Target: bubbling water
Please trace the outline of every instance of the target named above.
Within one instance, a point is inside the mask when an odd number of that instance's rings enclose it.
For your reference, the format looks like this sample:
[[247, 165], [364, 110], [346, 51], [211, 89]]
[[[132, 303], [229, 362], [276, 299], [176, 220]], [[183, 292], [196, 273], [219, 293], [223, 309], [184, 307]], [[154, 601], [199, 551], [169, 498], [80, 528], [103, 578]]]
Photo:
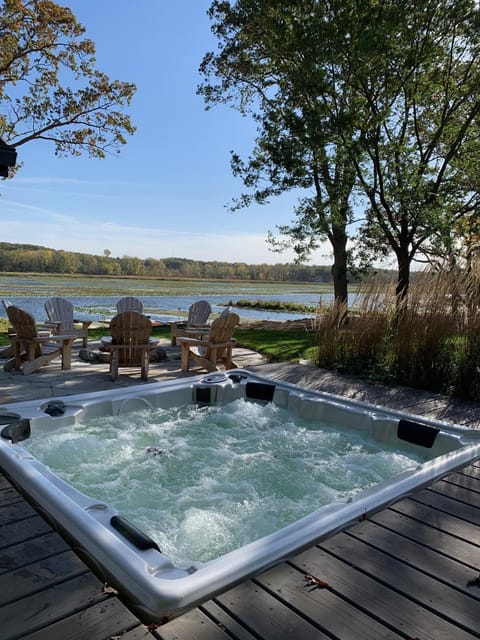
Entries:
[[361, 433], [312, 420], [304, 420], [272, 404], [258, 404], [237, 400], [226, 406], [200, 409], [190, 406], [128, 413], [121, 416], [99, 418], [73, 426], [34, 433], [24, 444], [29, 451], [65, 480], [87, 495], [105, 501], [158, 542], [163, 552], [179, 566], [188, 566], [195, 562], [204, 562], [283, 527], [321, 506], [353, 494], [418, 463], [418, 457], [379, 444]]

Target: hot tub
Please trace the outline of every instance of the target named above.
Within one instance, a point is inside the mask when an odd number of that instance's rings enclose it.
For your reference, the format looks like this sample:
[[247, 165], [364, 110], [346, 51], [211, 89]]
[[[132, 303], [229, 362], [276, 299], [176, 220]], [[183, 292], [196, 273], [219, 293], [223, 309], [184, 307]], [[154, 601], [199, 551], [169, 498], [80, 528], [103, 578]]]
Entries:
[[[270, 567], [284, 559], [480, 457], [480, 432], [379, 407], [301, 388], [238, 370], [185, 379], [40, 401], [18, 403], [0, 406], [0, 467], [47, 519], [74, 544], [101, 579], [116, 587], [132, 609], [144, 622], [165, 622], [235, 584]], [[88, 465], [80, 454], [81, 442], [108, 457], [108, 444], [92, 442], [92, 425], [106, 420], [127, 417], [134, 430], [113, 437], [109, 442], [125, 439], [129, 458], [136, 428], [149, 412], [160, 415], [160, 423], [150, 429], [163, 439], [167, 412], [181, 408], [207, 417], [211, 413], [236, 428], [235, 444], [231, 444], [233, 436], [223, 424], [219, 425], [227, 440], [212, 444], [209, 423], [200, 421], [189, 430], [205, 442], [205, 450], [219, 448], [223, 466], [235, 468], [227, 483], [238, 481], [233, 499], [227, 495], [227, 505], [237, 502], [242, 513], [251, 510], [249, 466], [258, 457], [260, 474], [267, 476], [268, 494], [271, 485], [301, 485], [304, 472], [306, 493], [313, 495], [313, 503], [301, 513], [294, 508], [304, 500], [295, 486], [289, 498], [290, 520], [275, 520], [265, 507], [265, 521], [271, 520], [270, 527], [253, 539], [230, 542], [230, 546], [207, 557], [179, 560], [173, 551], [165, 551], [177, 525], [165, 536], [162, 525], [172, 518], [163, 507], [150, 506], [150, 512], [159, 511], [159, 522], [138, 526], [143, 518], [124, 513], [112, 496], [81, 490], [65, 479], [47, 455], [51, 448], [47, 439], [58, 434], [57, 440], [75, 443], [79, 467]], [[363, 481], [348, 491], [343, 487], [316, 491], [316, 474], [322, 464], [327, 477], [343, 454], [333, 451], [334, 461], [322, 461], [323, 438], [316, 453], [311, 447], [325, 429], [330, 437], [336, 432], [348, 435], [348, 456], [356, 467], [365, 450], [390, 452], [395, 463], [387, 462], [393, 475]], [[186, 437], [183, 431], [178, 445], [169, 440], [167, 447], [141, 444], [139, 458], [147, 477], [147, 493], [155, 483], [175, 507], [186, 499], [189, 503], [189, 516], [202, 514], [200, 525], [203, 535], [214, 537], [208, 525], [221, 517], [205, 508], [195, 507], [197, 487], [178, 489], [151, 472], [169, 465], [185, 470], [185, 458], [181, 456]], [[286, 466], [276, 472], [270, 464], [275, 457], [271, 442], [255, 440], [244, 454], [238, 447], [243, 435], [240, 415], [251, 414], [255, 423], [268, 418], [270, 408], [282, 416], [282, 425], [253, 425], [273, 434], [281, 449], [288, 449]], [[196, 467], [197, 460], [190, 459], [194, 477], [202, 474]], [[284, 426], [285, 420], [299, 432], [295, 435]], [[218, 482], [216, 470], [204, 473]], [[113, 479], [104, 474], [106, 488]], [[262, 512], [257, 511], [253, 519], [262, 520]], [[121, 480], [127, 488], [131, 481], [121, 476]], [[194, 422], [189, 412], [183, 422]], [[122, 476], [123, 469], [117, 468], [113, 475]], [[98, 475], [97, 464], [92, 460], [92, 467]], [[326, 504], [322, 492], [331, 497]], [[246, 476], [237, 475], [246, 467]], [[233, 522], [232, 529], [242, 528]], [[299, 471], [299, 479], [292, 478]]]

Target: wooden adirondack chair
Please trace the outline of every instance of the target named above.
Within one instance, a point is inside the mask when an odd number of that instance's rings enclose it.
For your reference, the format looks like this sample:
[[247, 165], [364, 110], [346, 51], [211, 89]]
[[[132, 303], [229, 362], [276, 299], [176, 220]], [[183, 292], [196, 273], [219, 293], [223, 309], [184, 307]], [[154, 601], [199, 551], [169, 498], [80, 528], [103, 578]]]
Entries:
[[71, 334], [76, 336], [76, 339], [82, 339], [83, 347], [88, 348], [88, 329], [92, 321], [78, 320], [74, 318], [74, 308], [72, 303], [64, 298], [56, 297], [52, 297], [46, 301], [45, 308], [49, 321], [55, 334]]
[[211, 307], [207, 300], [201, 300], [192, 304], [189, 308], [187, 321], [171, 321], [169, 322], [171, 329], [171, 345], [176, 346], [176, 338], [180, 336], [195, 337], [194, 332], [195, 329], [200, 336], [203, 330], [210, 329], [209, 325], [206, 323], [211, 312]]
[[116, 305], [117, 309], [117, 314], [119, 314], [128, 311], [134, 311], [140, 314], [143, 314], [143, 304], [138, 298], [129, 296], [131, 297], [125, 297], [119, 300]]
[[141, 378], [147, 381], [148, 377], [151, 350], [158, 344], [158, 339], [151, 338], [152, 324], [150, 319], [139, 313], [132, 311], [127, 311], [115, 316], [110, 323], [111, 336], [104, 336], [101, 341], [111, 354], [110, 361], [110, 372], [112, 381], [117, 379], [119, 367], [141, 367]]
[[[14, 358], [14, 348], [12, 343], [8, 346], [0, 349], [0, 358]], [[12, 305], [11, 301], [7, 299], [2, 299], [2, 303], [6, 312], [8, 307]], [[13, 328], [8, 326], [7, 331], [9, 336], [14, 333]]]
[[232, 349], [234, 345], [234, 341], [232, 338], [235, 328], [239, 325], [240, 320], [238, 315], [234, 313], [230, 313], [222, 317], [216, 318], [213, 322], [209, 333], [201, 338], [179, 337], [179, 341], [181, 345], [181, 371], [188, 371], [190, 360], [197, 362], [201, 367], [211, 371], [219, 370], [219, 364], [222, 363], [226, 370], [232, 368]]
[[5, 370], [15, 369], [26, 375], [35, 371], [57, 357], [61, 357], [61, 368], [66, 370], [71, 368], [71, 357], [72, 343], [76, 336], [72, 334], [52, 335], [41, 335], [34, 319], [30, 314], [11, 304], [7, 309], [7, 314], [14, 332], [9, 336], [14, 350], [14, 357], [3, 366]]

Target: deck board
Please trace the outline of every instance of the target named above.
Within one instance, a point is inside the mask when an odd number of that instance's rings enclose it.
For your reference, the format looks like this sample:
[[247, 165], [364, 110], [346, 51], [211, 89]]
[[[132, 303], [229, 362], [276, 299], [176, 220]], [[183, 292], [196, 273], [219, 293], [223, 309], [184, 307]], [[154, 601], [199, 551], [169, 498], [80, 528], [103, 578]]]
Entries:
[[332, 589], [326, 587], [322, 588], [310, 583], [304, 572], [289, 564], [285, 564], [275, 568], [254, 581], [270, 590], [284, 603], [312, 621], [326, 633], [331, 634], [344, 640], [358, 640], [358, 638], [382, 638], [390, 640], [398, 640], [402, 636], [361, 611], [353, 604], [344, 599]]
[[[478, 635], [460, 628], [458, 624], [450, 622], [412, 598], [407, 594], [398, 591], [394, 583], [397, 576], [391, 572], [388, 582], [376, 579], [375, 574], [369, 575], [360, 568], [329, 552], [328, 547], [335, 549], [332, 538], [327, 548], [311, 548], [291, 561], [294, 565], [328, 583], [330, 588], [341, 597], [349, 601], [366, 614], [388, 627], [406, 635], [407, 637], [434, 640], [470, 640]], [[410, 588], [415, 589], [415, 582], [412, 582]]]
[[117, 636], [127, 640], [153, 637], [149, 632], [116, 596], [105, 591], [103, 583], [93, 574], [57, 532], [29, 505], [4, 476], [0, 476], [0, 640], [97, 640], [103, 640]]
[[254, 581], [247, 581], [216, 598], [216, 601], [222, 605], [247, 627], [264, 640], [276, 640], [283, 638], [290, 637], [294, 634], [303, 640], [328, 640], [329, 636], [325, 634], [307, 619], [270, 592]]
[[[165, 625], [159, 628], [155, 633], [164, 640], [176, 640], [180, 638], [187, 638], [190, 640], [231, 640], [232, 636], [226, 632], [224, 625], [217, 619], [206, 614], [206, 612], [198, 608], [187, 615], [177, 619], [174, 625]], [[246, 639], [239, 635], [239, 640], [246, 640]]]
[[[374, 515], [368, 520], [369, 526], [373, 527], [377, 525], [387, 529], [400, 539], [391, 541], [400, 558], [408, 552], [410, 541], [420, 545], [422, 553], [426, 553], [431, 549], [447, 558], [453, 558], [470, 566], [476, 570], [480, 570], [480, 555], [478, 547], [480, 543], [480, 536], [476, 545], [470, 541], [444, 532], [431, 526], [402, 514], [392, 509], [388, 509]], [[355, 535], [363, 536], [363, 527], [358, 527], [355, 531]], [[378, 535], [382, 536], [384, 532], [378, 531]], [[380, 537], [376, 544], [380, 544]]]
[[135, 627], [137, 635], [130, 635], [130, 640], [134, 638], [143, 639], [147, 636], [145, 627], [139, 624], [132, 614], [114, 597], [103, 601], [56, 622], [26, 635], [22, 636], [22, 640], [52, 640], [56, 639], [81, 640], [103, 640], [116, 637], [120, 640], [128, 640], [128, 634], [122, 632], [130, 627]]
[[[427, 506], [431, 506], [440, 511], [471, 523], [478, 527], [480, 526], [480, 509], [476, 508], [471, 502], [457, 500], [451, 495], [447, 495], [446, 491], [441, 486], [434, 489], [428, 489], [415, 495], [415, 500]], [[474, 499], [475, 494], [471, 495], [471, 500]]]
[[457, 472], [450, 475], [443, 481], [463, 488], [480, 494], [480, 487], [478, 482], [476, 482], [477, 478], [474, 476], [462, 473]]
[[5, 638], [22, 638], [29, 633], [56, 622], [62, 619], [108, 599], [102, 591], [103, 586], [90, 572], [86, 571], [82, 574], [65, 580], [46, 589], [40, 590], [27, 596], [16, 600], [0, 608], [0, 616], [2, 633]]
[[431, 566], [432, 559], [420, 554], [409, 564], [397, 556], [397, 552], [393, 544], [387, 551], [376, 548], [366, 542], [365, 538], [361, 540], [347, 533], [343, 533], [323, 542], [320, 547], [362, 573], [380, 582], [398, 594], [441, 616], [444, 620], [454, 620], [466, 629], [480, 629], [480, 611], [479, 600], [468, 593], [467, 583], [475, 577], [475, 573], [463, 565], [458, 564], [454, 576], [445, 573], [441, 580], [426, 573], [432, 573]]
[[[385, 554], [389, 565], [388, 574], [399, 563], [410, 566], [430, 577], [426, 581], [425, 590], [432, 585], [435, 591], [438, 582], [443, 583], [480, 601], [480, 591], [476, 593], [468, 586], [478, 573], [478, 568], [470, 563], [470, 559], [474, 560], [478, 551], [470, 545], [464, 556], [466, 562], [458, 561], [457, 557], [453, 558], [437, 552], [437, 545], [433, 535], [430, 542], [433, 546], [425, 546], [425, 539], [421, 545], [415, 540], [408, 539], [394, 531], [381, 527], [370, 521], [367, 521], [347, 534], [352, 538], [349, 542], [351, 548], [358, 548], [363, 552], [358, 543], [366, 543], [379, 552]], [[377, 562], [375, 556], [370, 554], [374, 562]], [[398, 566], [399, 572], [404, 566]], [[393, 558], [390, 562], [387, 558]]]

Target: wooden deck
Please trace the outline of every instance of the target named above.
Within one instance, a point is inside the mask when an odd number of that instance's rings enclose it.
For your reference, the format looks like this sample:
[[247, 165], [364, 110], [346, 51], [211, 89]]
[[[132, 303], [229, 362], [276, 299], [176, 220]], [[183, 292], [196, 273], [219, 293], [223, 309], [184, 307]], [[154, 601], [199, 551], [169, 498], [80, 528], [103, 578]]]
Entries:
[[426, 640], [463, 640], [480, 637], [480, 462], [447, 477], [296, 556], [254, 579], [245, 582], [166, 625], [149, 630], [94, 576], [66, 543], [16, 491], [4, 476], [0, 476], [0, 640], [86, 640], [159, 638], [165, 640], [333, 640], [395, 639]]

